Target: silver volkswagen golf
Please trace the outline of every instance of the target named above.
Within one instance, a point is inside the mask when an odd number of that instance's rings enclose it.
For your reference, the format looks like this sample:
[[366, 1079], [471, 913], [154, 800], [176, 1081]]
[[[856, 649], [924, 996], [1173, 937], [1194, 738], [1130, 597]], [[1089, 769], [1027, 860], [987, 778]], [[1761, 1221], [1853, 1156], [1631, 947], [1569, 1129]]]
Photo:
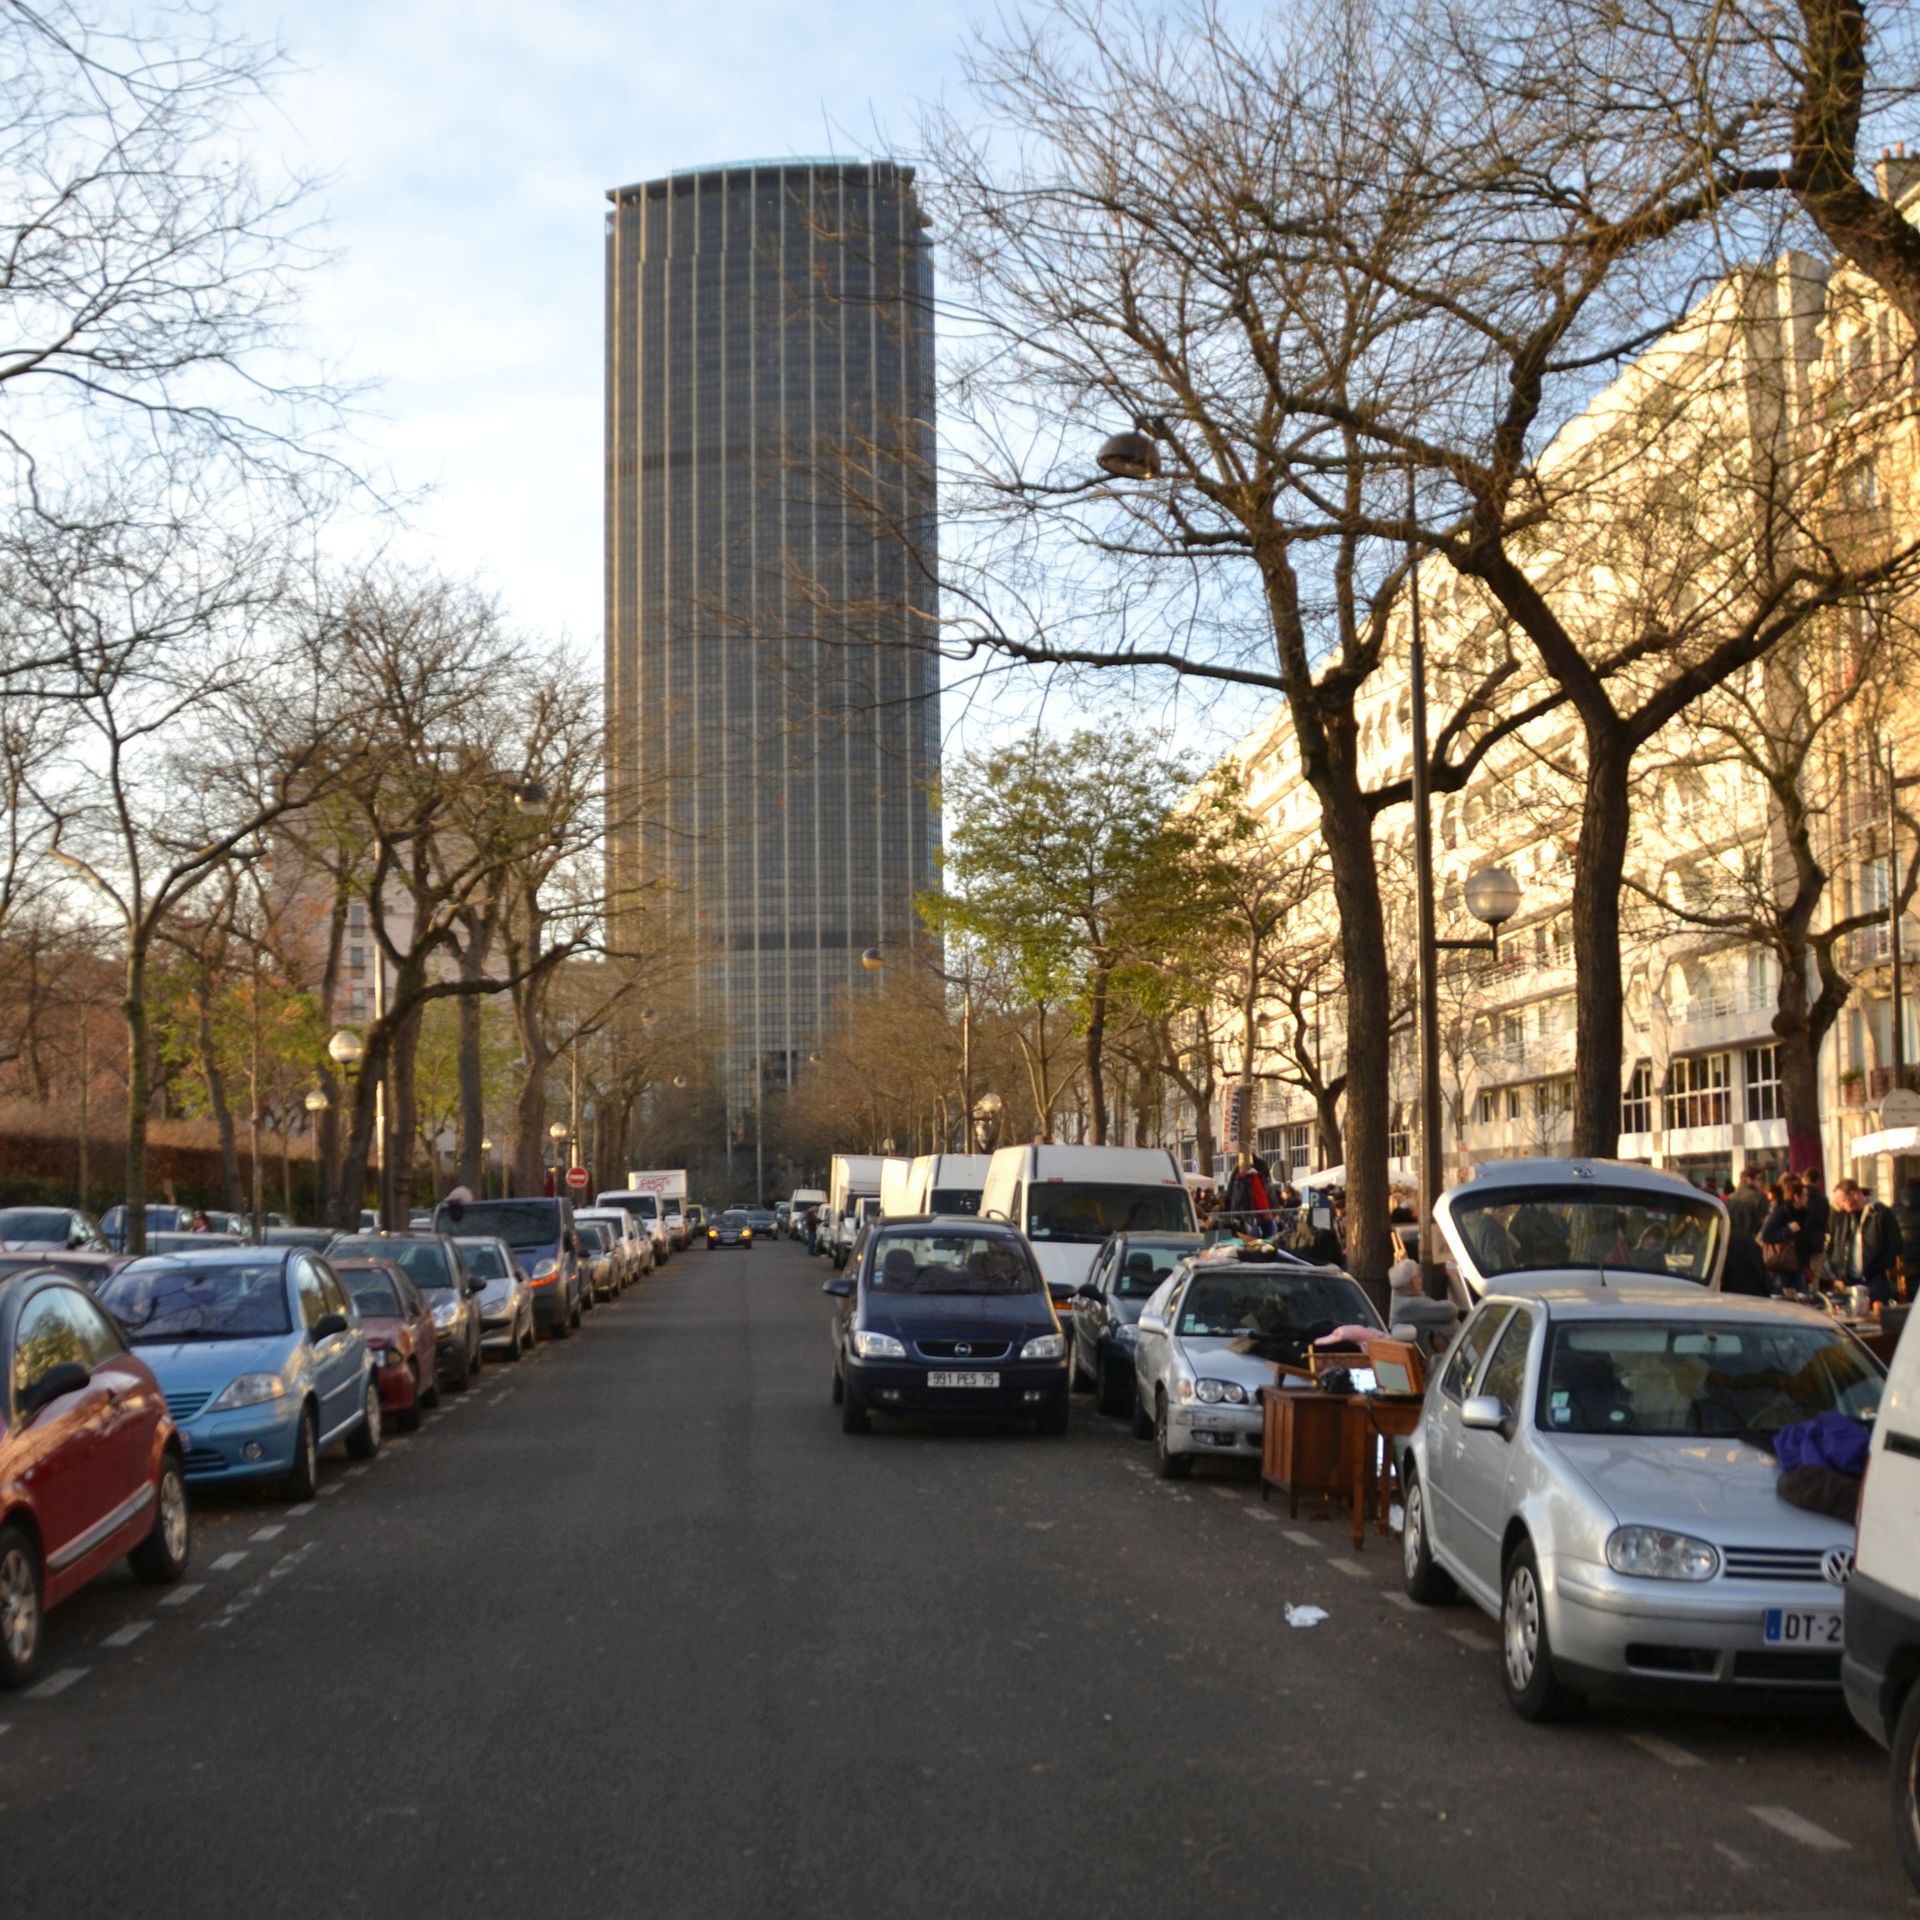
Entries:
[[1790, 1505], [1779, 1496], [1772, 1441], [1781, 1429], [1827, 1412], [1870, 1423], [1884, 1384], [1878, 1361], [1823, 1313], [1781, 1302], [1713, 1294], [1685, 1282], [1509, 1276], [1482, 1300], [1429, 1390], [1404, 1473], [1403, 1575], [1412, 1599], [1436, 1604], [1458, 1587], [1501, 1623], [1501, 1675], [1510, 1704], [1527, 1719], [1551, 1719], [1595, 1687], [1832, 1689], [1838, 1687], [1843, 1593], [1852, 1542], [1851, 1524]]

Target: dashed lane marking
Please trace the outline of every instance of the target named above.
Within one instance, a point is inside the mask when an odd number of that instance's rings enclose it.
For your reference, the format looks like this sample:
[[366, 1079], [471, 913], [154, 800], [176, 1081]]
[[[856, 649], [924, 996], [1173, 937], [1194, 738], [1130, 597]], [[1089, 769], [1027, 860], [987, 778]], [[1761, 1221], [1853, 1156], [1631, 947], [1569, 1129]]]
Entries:
[[314, 1509], [315, 1502], [311, 1501], [304, 1501], [291, 1506], [287, 1509], [289, 1518], [301, 1518], [311, 1513]]
[[1350, 1577], [1362, 1579], [1369, 1578], [1369, 1569], [1355, 1560], [1344, 1558], [1331, 1558], [1325, 1563], [1329, 1567]]
[[223, 1611], [212, 1619], [201, 1623], [208, 1629], [223, 1629], [246, 1611], [278, 1580], [286, 1575], [314, 1550], [316, 1542], [309, 1540], [280, 1557], [262, 1576], [233, 1597]]
[[1258, 1522], [1273, 1523], [1277, 1517], [1257, 1506], [1248, 1505], [1242, 1509], [1247, 1517]]
[[25, 1691], [24, 1698], [40, 1700], [53, 1698], [66, 1691], [86, 1676], [87, 1668], [67, 1668], [59, 1670]]
[[1735, 1871], [1749, 1872], [1754, 1870], [1754, 1863], [1731, 1846], [1721, 1841], [1716, 1840], [1712, 1843], [1715, 1849]]
[[1700, 1758], [1679, 1745], [1655, 1735], [1642, 1733], [1627, 1733], [1625, 1738], [1660, 1763], [1675, 1768], [1695, 1768], [1705, 1764]]
[[214, 1572], [223, 1572], [230, 1571], [244, 1563], [248, 1556], [247, 1550], [234, 1550], [220, 1556], [210, 1563], [210, 1570]]
[[1834, 1852], [1851, 1850], [1851, 1844], [1788, 1807], [1773, 1805], [1757, 1805], [1747, 1808], [1754, 1817], [1778, 1832], [1816, 1851]]
[[1318, 1538], [1310, 1533], [1293, 1529], [1286, 1529], [1282, 1536], [1294, 1545], [1313, 1547], [1321, 1544]]
[[259, 1527], [249, 1537], [254, 1543], [264, 1543], [274, 1540], [285, 1530], [283, 1524], [274, 1523]]
[[184, 1583], [174, 1587], [160, 1598], [157, 1604], [167, 1607], [180, 1607], [189, 1603], [204, 1590], [200, 1583]]
[[1416, 1602], [1404, 1592], [1388, 1591], [1382, 1597], [1389, 1603], [1406, 1612], [1417, 1612], [1422, 1610]]
[[346, 1469], [345, 1478], [350, 1479], [356, 1479], [364, 1475], [369, 1469], [370, 1463], [361, 1463]]
[[123, 1648], [134, 1643], [155, 1624], [151, 1619], [140, 1619], [127, 1623], [105, 1638], [102, 1644], [110, 1648]]
[[319, 1495], [323, 1498], [332, 1496], [341, 1491], [341, 1482], [335, 1481], [319, 1489]]
[[1467, 1628], [1451, 1628], [1446, 1630], [1449, 1638], [1475, 1652], [1485, 1652], [1493, 1645], [1492, 1640], [1486, 1635]]
[[1220, 1485], [1215, 1485], [1209, 1489], [1215, 1496], [1223, 1499], [1232, 1500], [1240, 1497], [1236, 1489]]

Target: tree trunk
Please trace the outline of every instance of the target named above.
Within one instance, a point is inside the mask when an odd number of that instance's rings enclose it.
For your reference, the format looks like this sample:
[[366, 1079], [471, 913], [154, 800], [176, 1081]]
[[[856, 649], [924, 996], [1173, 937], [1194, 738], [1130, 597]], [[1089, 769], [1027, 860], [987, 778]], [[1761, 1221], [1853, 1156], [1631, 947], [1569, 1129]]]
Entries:
[[195, 968], [193, 991], [196, 1013], [197, 1040], [210, 1110], [216, 1125], [225, 1206], [229, 1212], [243, 1212], [247, 1206], [238, 1159], [235, 1127], [215, 1049], [211, 1010], [210, 982], [205, 968]]
[[1344, 1080], [1337, 1080], [1333, 1084], [1313, 1089], [1320, 1165], [1329, 1167], [1341, 1164], [1344, 1153], [1339, 1107], [1344, 1088]]
[[1586, 775], [1572, 899], [1572, 927], [1575, 968], [1576, 1040], [1572, 1151], [1578, 1157], [1611, 1157], [1617, 1153], [1621, 1112], [1624, 989], [1620, 929], [1620, 896], [1629, 836], [1632, 745], [1624, 729], [1599, 716], [1585, 715]]
[[[456, 1126], [456, 1181], [478, 1195], [484, 1182], [481, 1142], [486, 1136], [485, 1097], [482, 1054], [482, 1008], [479, 993], [467, 993], [457, 1002], [458, 1042], [459, 1108]], [[485, 955], [478, 934], [471, 930], [461, 955], [462, 979], [471, 984], [482, 977]]]
[[1104, 1079], [1104, 1049], [1108, 994], [1108, 973], [1104, 967], [1096, 967], [1092, 977], [1085, 1040], [1086, 1086], [1086, 1124], [1084, 1135], [1089, 1145], [1102, 1146], [1107, 1145], [1108, 1123], [1107, 1091]]
[[394, 1218], [383, 1223], [396, 1230], [405, 1228], [414, 1200], [417, 1133], [416, 1064], [423, 1009], [416, 1005], [397, 1024], [393, 1042], [390, 1082], [392, 1110], [388, 1117], [391, 1150], [394, 1158], [393, 1176], [389, 1184]]
[[145, 947], [137, 935], [129, 939], [124, 975], [123, 1013], [128, 1047], [127, 1104], [125, 1118], [125, 1252], [138, 1255], [146, 1251], [146, 1163], [150, 1090], [149, 1040], [146, 996]]
[[340, 1077], [329, 1069], [323, 1069], [319, 1076], [321, 1088], [328, 1096], [328, 1106], [313, 1117], [313, 1132], [316, 1222], [336, 1225], [334, 1201], [340, 1143], [339, 1106], [343, 1089]]
[[512, 1165], [515, 1192], [527, 1195], [538, 1194], [542, 1187], [547, 1124], [546, 1081], [551, 1055], [540, 1019], [537, 995], [531, 993], [515, 995], [515, 1011], [525, 1068], [516, 1104]]

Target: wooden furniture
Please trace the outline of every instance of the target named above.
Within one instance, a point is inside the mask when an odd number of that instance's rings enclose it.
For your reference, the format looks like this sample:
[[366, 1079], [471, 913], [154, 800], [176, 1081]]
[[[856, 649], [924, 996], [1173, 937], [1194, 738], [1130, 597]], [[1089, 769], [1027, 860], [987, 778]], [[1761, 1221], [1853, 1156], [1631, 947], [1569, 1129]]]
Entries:
[[1290, 1516], [1297, 1517], [1302, 1493], [1325, 1500], [1352, 1485], [1343, 1411], [1351, 1396], [1330, 1395], [1309, 1387], [1263, 1388], [1264, 1425], [1261, 1475], [1263, 1500], [1276, 1486], [1287, 1493]]
[[1417, 1428], [1423, 1408], [1422, 1396], [1378, 1393], [1357, 1398], [1347, 1417], [1358, 1430], [1350, 1451], [1358, 1457], [1353, 1499], [1353, 1544], [1357, 1550], [1364, 1545], [1368, 1481], [1377, 1495], [1376, 1523], [1382, 1535], [1389, 1531], [1391, 1491], [1399, 1479], [1391, 1441], [1411, 1435]]

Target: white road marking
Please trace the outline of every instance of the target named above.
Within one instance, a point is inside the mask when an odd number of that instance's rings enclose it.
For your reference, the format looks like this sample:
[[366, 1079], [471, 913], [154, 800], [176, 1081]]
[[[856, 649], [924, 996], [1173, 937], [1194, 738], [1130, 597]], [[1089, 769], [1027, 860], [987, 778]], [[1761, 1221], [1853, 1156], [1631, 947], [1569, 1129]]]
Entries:
[[1688, 1768], [1699, 1767], [1705, 1764], [1700, 1758], [1682, 1747], [1656, 1735], [1640, 1733], [1628, 1733], [1624, 1737], [1651, 1757], [1665, 1765], [1675, 1768]]
[[1260, 1522], [1273, 1523], [1277, 1517], [1257, 1505], [1248, 1505], [1242, 1509], [1248, 1518]]
[[132, 1645], [155, 1624], [149, 1619], [140, 1619], [128, 1623], [106, 1637], [102, 1644], [107, 1647], [121, 1648]]
[[1761, 1822], [1801, 1844], [1818, 1851], [1831, 1852], [1851, 1850], [1851, 1844], [1787, 1806], [1749, 1806], [1748, 1811]]
[[1748, 1872], [1754, 1870], [1754, 1863], [1735, 1849], [1723, 1842], [1717, 1840], [1712, 1843], [1717, 1851], [1735, 1871]]
[[160, 1598], [158, 1605], [170, 1607], [180, 1607], [189, 1603], [203, 1591], [203, 1585], [196, 1583], [184, 1583], [174, 1587]]
[[210, 1563], [210, 1570], [216, 1572], [230, 1571], [243, 1563], [248, 1557], [246, 1550], [234, 1550], [220, 1556]]
[[289, 1518], [299, 1518], [311, 1513], [314, 1509], [314, 1501], [304, 1501], [291, 1506], [287, 1510]]
[[1215, 1496], [1229, 1500], [1237, 1499], [1239, 1495], [1234, 1488], [1220, 1485], [1215, 1485], [1209, 1489]]
[[10, 1730], [11, 1723], [0, 1723], [0, 1736], [7, 1734]]
[[334, 1481], [319, 1489], [320, 1497], [330, 1497], [341, 1491], [341, 1482]]
[[1406, 1594], [1398, 1591], [1389, 1591], [1383, 1596], [1387, 1602], [1405, 1611], [1412, 1612], [1421, 1611], [1419, 1605]]
[[369, 1463], [361, 1463], [346, 1469], [345, 1479], [355, 1479], [364, 1475], [369, 1469]]
[[1326, 1563], [1329, 1567], [1351, 1577], [1365, 1579], [1370, 1576], [1367, 1567], [1356, 1561], [1346, 1558], [1331, 1558]]
[[50, 1699], [64, 1692], [86, 1676], [87, 1668], [65, 1668], [57, 1671], [27, 1690], [23, 1697], [30, 1699]]
[[1490, 1649], [1493, 1643], [1490, 1637], [1467, 1628], [1451, 1628], [1446, 1630], [1449, 1638], [1476, 1652], [1484, 1652]]
[[263, 1526], [257, 1529], [250, 1535], [250, 1539], [257, 1543], [265, 1543], [277, 1538], [285, 1529], [280, 1522]]
[[1321, 1544], [1317, 1537], [1303, 1531], [1289, 1529], [1284, 1532], [1283, 1537], [1293, 1544], [1300, 1546], [1317, 1546]]

